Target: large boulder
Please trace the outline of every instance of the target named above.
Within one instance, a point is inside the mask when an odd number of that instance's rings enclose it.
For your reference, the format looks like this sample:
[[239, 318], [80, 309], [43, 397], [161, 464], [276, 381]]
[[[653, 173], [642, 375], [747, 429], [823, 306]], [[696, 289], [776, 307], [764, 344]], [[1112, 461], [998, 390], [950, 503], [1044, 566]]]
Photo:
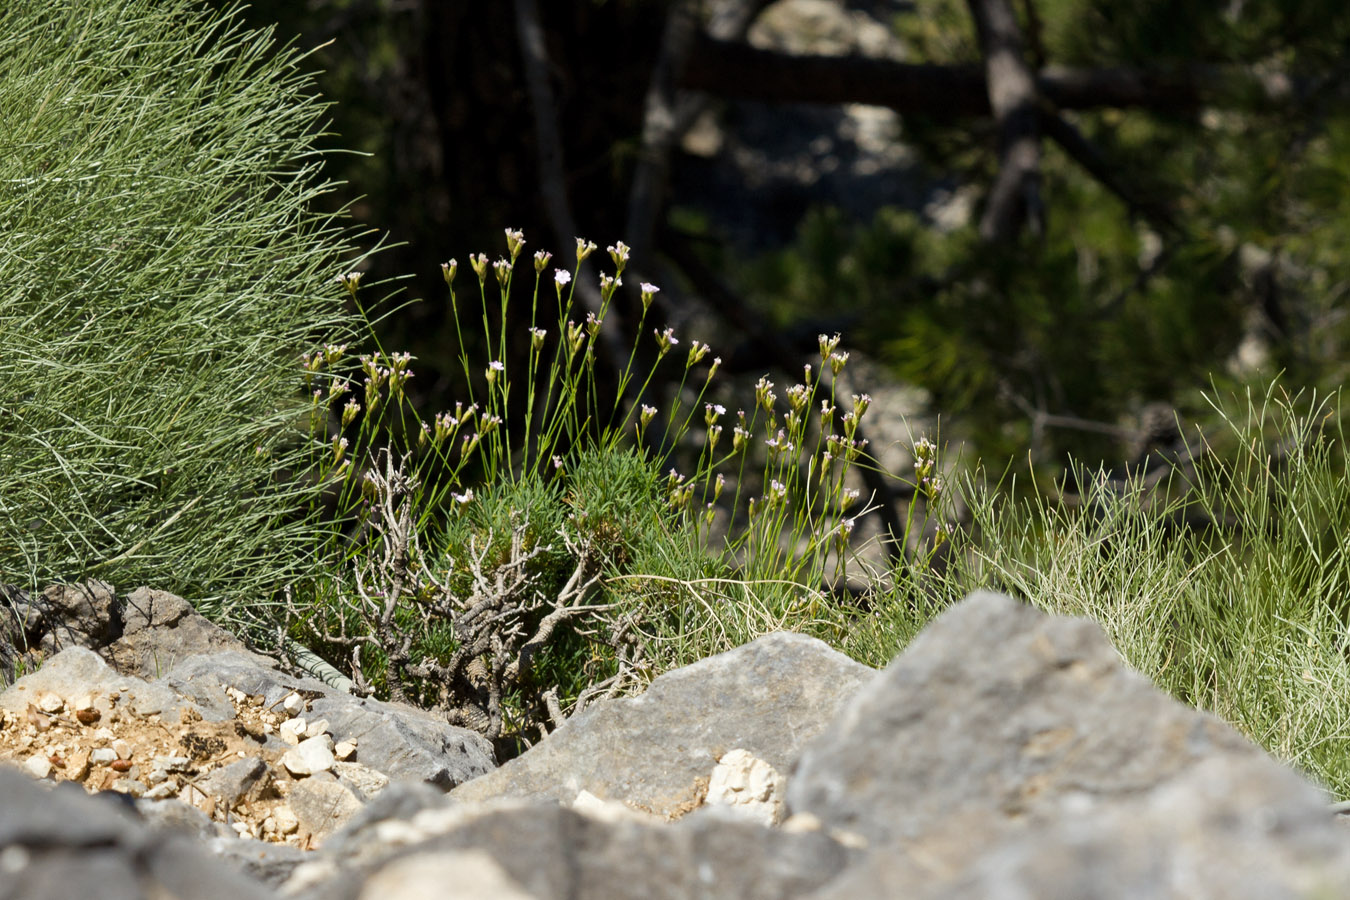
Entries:
[[1228, 726], [1169, 698], [1123, 664], [1096, 624], [1086, 620], [1048, 616], [1002, 595], [981, 592], [933, 621], [881, 675], [861, 689], [830, 730], [806, 749], [788, 784], [789, 809], [869, 848], [869, 857], [821, 892], [821, 897], [959, 897], [988, 895], [1130, 897], [1159, 896], [1261, 897], [1296, 896], [1307, 886], [1350, 888], [1350, 841], [1326, 810], [1326, 797]]
[[137, 900], [148, 897], [190, 897], [205, 900], [263, 900], [274, 895], [258, 883], [216, 859], [182, 835], [154, 832], [137, 816], [115, 800], [91, 797], [76, 789], [51, 789], [12, 769], [0, 767], [0, 900], [67, 900], [75, 896], [104, 900]]
[[245, 644], [195, 611], [189, 602], [171, 593], [141, 587], [124, 598], [107, 582], [91, 580], [83, 583], [51, 585], [36, 595], [13, 586], [0, 584], [0, 687], [12, 680], [19, 663], [32, 666], [38, 653], [47, 658], [73, 646], [95, 651], [121, 673], [156, 679], [169, 673], [178, 661], [193, 655], [227, 650], [248, 653]]
[[543, 742], [489, 774], [456, 788], [451, 796], [461, 804], [502, 797], [546, 798], [571, 804], [582, 791], [672, 819], [698, 806], [718, 761], [731, 750], [743, 750], [785, 772], [806, 742], [822, 732], [847, 700], [876, 674], [815, 639], [793, 633], [778, 633], [658, 677], [642, 695], [599, 703], [575, 716]]
[[804, 751], [788, 789], [789, 806], [878, 843], [920, 837], [933, 827], [972, 810], [988, 821], [1014, 821], [1057, 814], [1066, 804], [1103, 803], [1157, 789], [1200, 762], [1218, 755], [1258, 760], [1264, 752], [1221, 721], [1168, 698], [1143, 677], [1126, 668], [1097, 625], [1086, 619], [1051, 617], [1001, 594], [977, 593], [929, 624], [882, 674], [858, 691], [829, 731]]
[[141, 587], [127, 596], [121, 608], [121, 634], [103, 653], [117, 669], [151, 679], [167, 675], [181, 661], [191, 656], [226, 651], [248, 653], [242, 642], [195, 611], [188, 601], [168, 592]]
[[121, 635], [121, 602], [112, 586], [96, 579], [80, 584], [53, 584], [37, 595], [11, 585], [0, 585], [0, 645], [4, 646], [0, 659], [16, 659], [34, 650], [49, 655], [74, 645], [100, 650]]
[[[712, 900], [748, 900], [803, 896], [823, 885], [848, 863], [848, 850], [819, 832], [791, 833], [701, 811], [672, 824], [600, 819], [549, 802], [495, 801], [475, 805], [448, 804], [422, 808], [405, 818], [364, 823], [361, 829], [331, 841], [312, 861], [297, 869], [284, 891], [303, 900], [368, 900], [441, 895], [417, 892], [419, 886], [439, 882], [443, 892], [446, 876], [467, 853], [490, 859], [494, 890], [505, 888], [541, 900], [580, 898], [651, 900], [697, 897]], [[496, 896], [480, 886], [455, 895], [486, 898]]]
[[902, 896], [919, 900], [958, 900], [971, 897], [1090, 897], [1105, 900], [1165, 897], [1210, 898], [1214, 900], [1268, 900], [1347, 896], [1350, 892], [1350, 857], [1345, 826], [1332, 821], [1315, 787], [1269, 760], [1221, 756], [1198, 763], [1183, 775], [1138, 797], [1072, 809], [1039, 825], [1027, 823], [989, 830], [972, 815], [955, 817], [917, 842], [883, 845], [814, 895], [817, 900], [865, 900]]

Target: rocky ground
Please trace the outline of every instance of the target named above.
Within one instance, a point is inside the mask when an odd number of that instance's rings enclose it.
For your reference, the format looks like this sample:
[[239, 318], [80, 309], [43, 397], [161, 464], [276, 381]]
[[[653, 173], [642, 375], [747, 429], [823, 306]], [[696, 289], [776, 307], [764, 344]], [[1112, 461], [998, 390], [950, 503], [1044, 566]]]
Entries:
[[123, 598], [105, 584], [51, 587], [38, 597], [7, 589], [0, 627], [0, 664], [17, 676], [40, 651], [44, 661], [0, 693], [0, 790], [0, 897], [360, 898], [857, 897], [1318, 897], [1350, 894], [1350, 837], [1321, 792], [1222, 723], [1172, 701], [1125, 667], [1092, 622], [1046, 616], [998, 594], [976, 594], [938, 619], [882, 673], [864, 668], [809, 637], [779, 633], [658, 678], [643, 695], [597, 704], [515, 760], [497, 766], [485, 739], [415, 709], [354, 697], [253, 654], [173, 595], [141, 588]]

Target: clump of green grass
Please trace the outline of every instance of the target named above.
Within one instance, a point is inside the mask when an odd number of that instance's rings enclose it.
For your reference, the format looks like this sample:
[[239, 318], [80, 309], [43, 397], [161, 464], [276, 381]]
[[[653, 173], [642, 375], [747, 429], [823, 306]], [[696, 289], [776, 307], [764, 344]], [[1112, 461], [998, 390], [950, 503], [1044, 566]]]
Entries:
[[78, 0], [58, 6], [10, 4], [0, 34], [0, 234], [0, 576], [29, 584], [99, 577], [121, 585], [148, 583], [189, 596], [208, 613], [222, 615], [308, 569], [317, 525], [304, 515], [315, 487], [295, 478], [308, 459], [303, 406], [294, 399], [296, 359], [314, 343], [343, 344], [363, 330], [363, 321], [324, 285], [348, 250], [348, 234], [315, 204], [327, 192], [314, 144], [325, 115], [295, 50], [276, 49], [269, 33], [246, 30], [234, 12], [211, 14], [184, 0]]
[[889, 658], [935, 614], [976, 587], [1000, 588], [1050, 612], [1090, 617], [1100, 624], [1125, 661], [1178, 699], [1221, 716], [1277, 756], [1307, 771], [1342, 798], [1350, 794], [1350, 552], [1350, 489], [1340, 397], [1288, 395], [1275, 386], [1264, 393], [1214, 403], [1218, 426], [1193, 438], [1194, 457], [1165, 472], [1140, 471], [1115, 481], [1100, 472], [1076, 478], [1085, 487], [1075, 499], [1036, 491], [1021, 499], [982, 482], [977, 473], [964, 479], [963, 492], [972, 512], [945, 573], [930, 578], [921, 593], [893, 591], [877, 598], [877, 617], [856, 624], [848, 639], [852, 653], [877, 664]]

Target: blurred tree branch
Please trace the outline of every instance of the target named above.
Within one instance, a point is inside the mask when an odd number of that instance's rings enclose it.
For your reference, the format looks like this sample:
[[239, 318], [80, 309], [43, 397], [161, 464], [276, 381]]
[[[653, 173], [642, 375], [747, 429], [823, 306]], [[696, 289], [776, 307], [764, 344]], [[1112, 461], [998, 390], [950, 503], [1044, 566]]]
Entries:
[[1172, 210], [1165, 204], [1142, 196], [1118, 176], [1119, 169], [1104, 157], [1100, 150], [1060, 113], [1043, 108], [1039, 111], [1041, 131], [1096, 180], [1125, 204], [1132, 214], [1139, 215], [1155, 226], [1168, 231], [1175, 231], [1178, 226]]
[[1023, 55], [1023, 42], [1015, 13], [1008, 0], [967, 0], [985, 59], [985, 72], [990, 106], [998, 127], [999, 172], [988, 194], [979, 227], [982, 240], [1004, 244], [1014, 239], [1024, 221], [1037, 236], [1044, 234], [1044, 208], [1040, 196], [1040, 143], [1037, 88], [1034, 76]]
[[[632, 179], [624, 233], [638, 264], [643, 265], [650, 251], [656, 223], [664, 204], [672, 154], [679, 142], [708, 107], [709, 99], [706, 95], [679, 91], [680, 83], [700, 31], [695, 0], [677, 0], [668, 15], [660, 49], [645, 99], [641, 150]], [[704, 27], [706, 34], [717, 40], [739, 41], [743, 38], [756, 17], [773, 0], [727, 0], [714, 11]]]
[[[680, 86], [724, 97], [786, 103], [860, 103], [887, 107], [903, 114], [923, 115], [936, 120], [987, 117], [992, 113], [986, 75], [977, 65], [911, 64], [873, 57], [804, 55], [759, 49], [743, 43], [703, 36], [696, 40]], [[1259, 74], [1239, 66], [1187, 64], [1154, 68], [1127, 67], [1085, 68], [1049, 65], [1034, 74], [1036, 92], [1059, 109], [1140, 108], [1162, 113], [1188, 113], [1204, 106], [1267, 108], [1284, 106], [1308, 92], [1303, 81], [1278, 73]]]

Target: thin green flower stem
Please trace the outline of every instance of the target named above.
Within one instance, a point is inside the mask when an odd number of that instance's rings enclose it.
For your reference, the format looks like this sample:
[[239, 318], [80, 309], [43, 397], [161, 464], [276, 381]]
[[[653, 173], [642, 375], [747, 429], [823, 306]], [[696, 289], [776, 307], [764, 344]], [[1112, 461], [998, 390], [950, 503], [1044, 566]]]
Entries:
[[[541, 420], [546, 423], [551, 423], [556, 417], [557, 411], [565, 402], [570, 405], [572, 396], [565, 395], [566, 370], [559, 371], [564, 365], [563, 355], [566, 351], [567, 337], [566, 323], [574, 305], [576, 279], [580, 271], [580, 262], [572, 273], [565, 305], [562, 299], [562, 292], [555, 289], [558, 314], [557, 322], [558, 336], [550, 366], [547, 386]], [[547, 459], [556, 440], [556, 434], [551, 427], [541, 426], [541, 432], [546, 436], [542, 438], [538, 455], [542, 459]], [[559, 385], [558, 407], [552, 407], [554, 386]], [[567, 369], [570, 369], [571, 359], [566, 360]]]
[[504, 362], [506, 358], [506, 337], [508, 320], [508, 310], [514, 275], [514, 262], [509, 266], [506, 283], [499, 286], [500, 312], [500, 323], [497, 359]]
[[599, 405], [597, 380], [595, 374], [595, 355], [594, 350], [596, 338], [588, 336], [586, 352], [583, 361], [586, 377], [586, 387], [587, 409], [598, 412]]
[[481, 322], [484, 335], [484, 344], [485, 352], [490, 353], [493, 343], [490, 332], [488, 305], [486, 298], [486, 277], [479, 280], [480, 294]]
[[475, 403], [473, 381], [471, 372], [458, 309], [456, 293], [452, 284], [449, 288], [451, 308], [459, 350], [459, 361], [466, 378], [466, 385], [468, 400], [471, 404]]
[[728, 527], [728, 540], [736, 531], [736, 519], [739, 513], [741, 500], [745, 482], [745, 471], [753, 445], [755, 428], [759, 420], [760, 407], [756, 404], [746, 427], [749, 434], [740, 452], [741, 458], [737, 473], [737, 484], [731, 507], [731, 515]]
[[[661, 358], [658, 357], [649, 370], [640, 389], [635, 398], [629, 412], [630, 417], [633, 409], [640, 409], [642, 401], [645, 396], [657, 368], [661, 362]], [[625, 427], [628, 420], [626, 417], [625, 422]]]
[[[622, 398], [632, 378], [632, 371], [638, 346], [638, 341], [634, 340], [625, 368], [618, 381], [617, 397]], [[623, 420], [616, 429], [616, 435], [625, 432], [636, 410], [640, 410], [641, 402], [650, 379], [650, 373], [649, 378], [643, 385], [642, 389], [629, 405]], [[641, 314], [637, 328], [637, 332], [639, 336], [643, 333], [648, 310], [644, 308]]]
[[[575, 398], [578, 392], [583, 370], [583, 365], [575, 361], [575, 355], [569, 352], [563, 373], [563, 385], [559, 393], [559, 401], [553, 415], [549, 417], [550, 425], [545, 439], [540, 446], [550, 449], [556, 445], [558, 438], [564, 431], [572, 435], [577, 434], [576, 407]], [[541, 456], [545, 451], [541, 448]]]
[[[681, 424], [673, 433], [668, 430], [662, 441], [662, 465], [674, 451], [679, 441], [688, 431], [693, 418], [702, 404], [708, 388], [708, 379], [704, 383]], [[675, 395], [677, 398], [681, 395], [692, 365], [686, 364], [685, 369]], [[673, 405], [670, 413], [667, 418], [668, 427], [678, 411], [679, 407], [678, 402]], [[665, 447], [667, 437], [671, 439], [669, 449]]]
[[535, 348], [534, 337], [538, 305], [538, 295], [542, 272], [537, 271], [531, 299], [528, 361], [527, 370], [527, 396], [523, 445], [527, 454], [530, 452], [530, 443], [537, 386], [539, 351]]

